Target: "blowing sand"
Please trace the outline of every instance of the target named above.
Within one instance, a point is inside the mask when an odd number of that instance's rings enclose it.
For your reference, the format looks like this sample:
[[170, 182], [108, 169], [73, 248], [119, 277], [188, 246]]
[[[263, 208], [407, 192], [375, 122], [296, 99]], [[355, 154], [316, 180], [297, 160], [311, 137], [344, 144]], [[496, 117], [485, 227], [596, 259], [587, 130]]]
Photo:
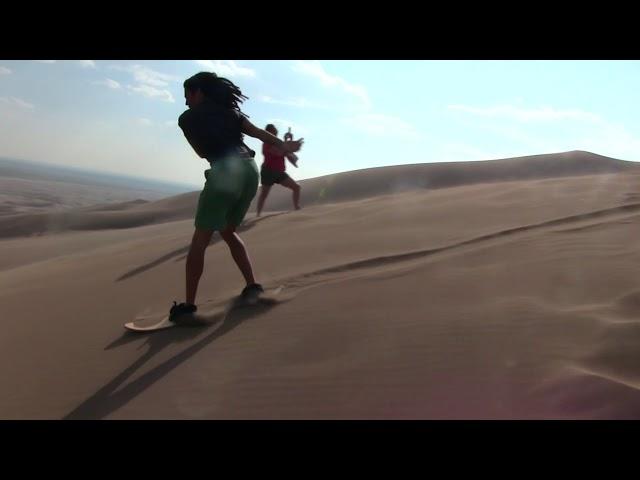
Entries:
[[303, 181], [302, 211], [291, 212], [288, 191], [275, 187], [259, 220], [251, 213], [240, 230], [251, 254], [259, 281], [267, 287], [285, 286], [276, 303], [223, 314], [225, 304], [243, 288], [242, 278], [217, 234], [207, 252], [198, 298], [199, 309], [214, 322], [209, 328], [176, 328], [143, 336], [123, 331], [123, 324], [138, 315], [162, 312], [184, 295], [184, 260], [193, 229], [192, 219], [198, 192], [159, 200], [49, 212], [25, 213], [0, 217], [0, 301], [3, 332], [0, 336], [0, 419], [501, 419], [640, 418], [640, 243], [640, 170], [636, 165], [582, 152], [459, 164], [427, 164], [364, 170]]

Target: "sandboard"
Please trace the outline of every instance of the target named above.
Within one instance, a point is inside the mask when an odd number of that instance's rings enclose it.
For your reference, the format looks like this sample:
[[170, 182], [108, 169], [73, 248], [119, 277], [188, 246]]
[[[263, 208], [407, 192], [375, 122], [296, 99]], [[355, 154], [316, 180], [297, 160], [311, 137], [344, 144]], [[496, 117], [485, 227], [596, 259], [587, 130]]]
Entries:
[[[193, 315], [184, 315], [180, 317], [174, 322], [170, 320], [168, 312], [144, 317], [139, 317], [130, 322], [124, 324], [125, 329], [136, 332], [145, 333], [177, 327], [194, 327], [211, 325], [204, 316], [197, 313]], [[281, 286], [275, 289], [269, 289], [257, 296], [248, 298], [236, 297], [230, 301], [226, 309], [227, 311], [232, 309], [245, 307], [254, 305], [262, 299], [268, 301], [272, 300], [285, 288]]]

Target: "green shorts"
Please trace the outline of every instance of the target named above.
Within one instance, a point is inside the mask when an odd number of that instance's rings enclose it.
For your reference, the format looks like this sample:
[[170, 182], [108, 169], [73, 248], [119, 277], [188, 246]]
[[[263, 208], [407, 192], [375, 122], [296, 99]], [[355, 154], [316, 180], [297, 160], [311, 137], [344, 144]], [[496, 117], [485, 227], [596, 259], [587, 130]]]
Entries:
[[210, 169], [205, 172], [206, 182], [199, 198], [195, 220], [195, 227], [199, 229], [221, 231], [230, 226], [236, 227], [241, 224], [257, 191], [259, 179], [258, 169], [254, 160], [241, 157], [227, 157], [213, 161]]
[[276, 183], [280, 183], [289, 177], [287, 173], [283, 171], [272, 170], [272, 169], [262, 166], [260, 173], [261, 179], [261, 184], [266, 186], [270, 186]]

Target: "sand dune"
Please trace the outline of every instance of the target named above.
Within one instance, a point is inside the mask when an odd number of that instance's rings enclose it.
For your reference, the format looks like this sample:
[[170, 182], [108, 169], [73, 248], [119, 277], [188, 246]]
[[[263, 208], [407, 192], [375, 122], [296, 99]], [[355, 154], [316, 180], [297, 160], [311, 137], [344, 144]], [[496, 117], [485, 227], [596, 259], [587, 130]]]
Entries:
[[[557, 177], [621, 172], [635, 169], [635, 164], [581, 151], [573, 151], [559, 154], [540, 155], [500, 160], [420, 164], [373, 168], [325, 176], [300, 182], [303, 187], [302, 198], [305, 204], [318, 204], [367, 198], [373, 195], [383, 195], [418, 189], [436, 189], [481, 183], [550, 178]], [[289, 209], [291, 204], [289, 191], [276, 186], [267, 200], [267, 206], [275, 210]], [[291, 168], [290, 174], [295, 178], [296, 170]]]
[[[636, 170], [636, 164], [600, 156], [587, 152], [568, 152], [563, 153], [490, 161], [423, 164], [376, 168], [337, 174], [302, 181], [302, 203], [307, 206], [328, 204], [357, 200], [415, 190], [433, 190], [464, 185], [532, 179], [625, 172]], [[104, 206], [70, 209], [60, 212], [39, 212], [0, 217], [0, 238], [57, 233], [70, 230], [99, 230], [134, 227], [191, 218], [196, 208], [199, 192], [195, 191], [150, 202], [133, 201]], [[279, 211], [291, 209], [291, 192], [278, 186], [273, 188], [264, 210]], [[255, 212], [255, 199], [250, 211]]]
[[33, 215], [0, 218], [0, 294], [4, 332], [0, 339], [1, 389], [0, 418], [184, 418], [345, 419], [358, 418], [640, 418], [640, 286], [637, 275], [640, 251], [636, 233], [640, 224], [640, 172], [636, 165], [582, 152], [573, 153], [457, 165], [420, 165], [366, 170], [306, 181], [305, 209], [288, 213], [288, 195], [259, 220], [251, 216], [241, 229], [252, 256], [259, 280], [269, 288], [284, 287], [274, 302], [225, 313], [225, 307], [242, 286], [241, 277], [217, 235], [210, 246], [199, 294], [200, 311], [212, 321], [212, 327], [174, 329], [149, 335], [125, 334], [122, 324], [138, 315], [162, 312], [183, 295], [184, 260], [192, 230], [193, 193], [156, 201], [77, 209], [58, 218], [57, 230]]

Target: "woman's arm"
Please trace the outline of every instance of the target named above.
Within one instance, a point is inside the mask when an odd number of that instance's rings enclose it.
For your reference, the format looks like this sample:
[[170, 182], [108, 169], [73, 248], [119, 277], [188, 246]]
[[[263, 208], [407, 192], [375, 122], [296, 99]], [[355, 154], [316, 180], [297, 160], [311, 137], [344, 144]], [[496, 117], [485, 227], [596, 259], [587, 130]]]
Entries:
[[253, 125], [247, 118], [243, 118], [242, 129], [242, 133], [250, 136], [268, 144], [273, 145], [287, 153], [292, 153], [300, 150], [303, 142], [303, 138], [296, 141], [289, 141], [285, 142], [268, 132]]
[[298, 168], [297, 164], [298, 158], [296, 154], [294, 153], [289, 153], [285, 155], [286, 157], [289, 161], [292, 164], [297, 168]]

